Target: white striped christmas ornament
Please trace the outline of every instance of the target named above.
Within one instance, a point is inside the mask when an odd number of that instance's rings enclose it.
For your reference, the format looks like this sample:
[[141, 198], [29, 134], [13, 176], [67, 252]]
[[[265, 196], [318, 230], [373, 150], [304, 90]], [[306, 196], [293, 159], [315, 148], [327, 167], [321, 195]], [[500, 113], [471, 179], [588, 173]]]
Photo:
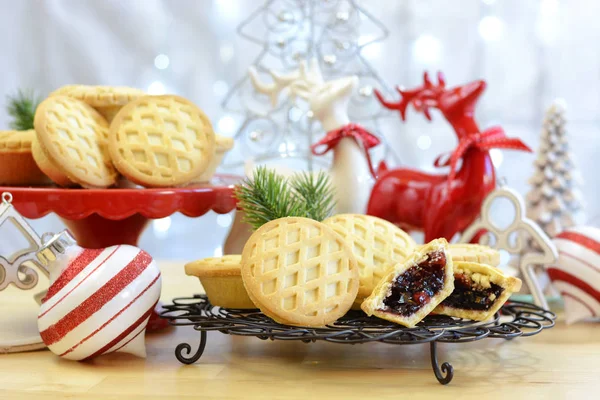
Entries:
[[582, 226], [569, 229], [557, 235], [553, 240], [557, 248], [559, 255], [556, 266], [548, 267], [548, 273], [553, 285], [561, 294], [564, 300], [566, 322], [570, 324], [581, 320], [600, 317], [600, 229], [587, 226]]
[[84, 360], [112, 352], [126, 352], [145, 358], [145, 331], [148, 320], [160, 296], [161, 286], [161, 277], [159, 269], [152, 257], [142, 250], [133, 246], [123, 245], [94, 250], [79, 247], [69, 233], [65, 231], [51, 238], [38, 253], [38, 257], [50, 270], [50, 286], [42, 304], [38, 317], [38, 327], [43, 341], [52, 352], [64, 358], [74, 360]]

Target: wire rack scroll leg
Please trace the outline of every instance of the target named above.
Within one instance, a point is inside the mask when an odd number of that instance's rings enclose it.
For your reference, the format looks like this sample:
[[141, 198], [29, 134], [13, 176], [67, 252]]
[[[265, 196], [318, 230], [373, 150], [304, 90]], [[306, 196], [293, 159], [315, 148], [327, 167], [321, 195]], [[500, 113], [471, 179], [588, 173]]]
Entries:
[[181, 363], [186, 364], [192, 364], [196, 362], [202, 355], [204, 351], [206, 344], [207, 339], [207, 335], [206, 331], [200, 331], [200, 342], [198, 348], [195, 353], [190, 357], [192, 351], [192, 347], [187, 343], [181, 343], [176, 347], [175, 352], [176, 357]]
[[453, 367], [450, 363], [444, 362], [441, 366], [441, 370], [438, 363], [437, 356], [437, 343], [433, 340], [430, 344], [430, 352], [432, 368], [437, 379], [443, 386], [451, 382], [453, 378]]

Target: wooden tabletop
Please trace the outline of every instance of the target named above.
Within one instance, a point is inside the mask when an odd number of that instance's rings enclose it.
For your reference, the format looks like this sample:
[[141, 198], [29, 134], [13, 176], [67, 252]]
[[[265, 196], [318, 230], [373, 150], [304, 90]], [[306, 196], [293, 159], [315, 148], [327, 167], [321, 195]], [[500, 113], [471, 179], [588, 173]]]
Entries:
[[[181, 365], [173, 355], [176, 344], [187, 342], [195, 349], [199, 341], [199, 333], [188, 327], [171, 328], [164, 332], [147, 335], [147, 359], [139, 359], [127, 354], [110, 354], [88, 362], [76, 362], [60, 359], [48, 351], [0, 355], [0, 399], [57, 399], [61, 398], [120, 399], [277, 399], [376, 399], [380, 398], [441, 399], [552, 399], [599, 398], [600, 386], [600, 324], [580, 324], [568, 327], [559, 321], [557, 326], [532, 337], [509, 341], [490, 339], [468, 344], [440, 344], [438, 354], [440, 362], [449, 361], [454, 367], [454, 379], [448, 386], [441, 386], [432, 373], [428, 345], [395, 346], [377, 343], [353, 346], [319, 342], [308, 344], [297, 342], [263, 341], [250, 337], [234, 337], [210, 331], [204, 355], [195, 365]], [[163, 300], [201, 292], [198, 281], [184, 275], [182, 263], [163, 263]]]

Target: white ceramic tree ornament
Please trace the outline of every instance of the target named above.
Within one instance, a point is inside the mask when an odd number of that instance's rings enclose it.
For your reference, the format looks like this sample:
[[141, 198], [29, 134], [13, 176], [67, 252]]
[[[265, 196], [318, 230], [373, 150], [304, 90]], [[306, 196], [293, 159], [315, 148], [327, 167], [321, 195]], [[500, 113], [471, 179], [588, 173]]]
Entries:
[[562, 101], [555, 101], [546, 113], [542, 130], [537, 158], [534, 164], [535, 174], [528, 180], [532, 188], [526, 196], [528, 217], [537, 222], [540, 226], [550, 237], [554, 237], [564, 230], [582, 222], [584, 218], [582, 196], [579, 187], [582, 182], [569, 148], [568, 136], [566, 128], [565, 107]]
[[276, 104], [280, 93], [286, 91], [293, 98], [299, 97], [307, 101], [315, 119], [319, 121], [327, 134], [322, 140], [312, 146], [313, 154], [322, 155], [333, 149], [333, 161], [330, 171], [331, 181], [336, 189], [337, 213], [365, 213], [368, 200], [374, 180], [374, 173], [369, 155], [369, 149], [379, 143], [379, 139], [358, 125], [350, 122], [347, 109], [349, 100], [359, 81], [355, 75], [324, 82], [316, 59], [311, 59], [310, 66], [305, 62], [301, 62], [299, 70], [285, 75], [269, 70], [274, 82], [270, 84], [261, 82], [255, 69], [251, 67], [249, 71], [252, 83], [257, 91], [269, 95], [274, 106]]
[[42, 339], [52, 352], [66, 359], [83, 360], [113, 352], [126, 352], [142, 357], [146, 356], [144, 334], [148, 320], [160, 296], [161, 286], [160, 271], [150, 255], [135, 247], [127, 245], [115, 246], [103, 249], [85, 249], [78, 246], [68, 232], [64, 231], [48, 240], [38, 253], [38, 258], [50, 272], [50, 286], [43, 300], [38, 319], [38, 326]]

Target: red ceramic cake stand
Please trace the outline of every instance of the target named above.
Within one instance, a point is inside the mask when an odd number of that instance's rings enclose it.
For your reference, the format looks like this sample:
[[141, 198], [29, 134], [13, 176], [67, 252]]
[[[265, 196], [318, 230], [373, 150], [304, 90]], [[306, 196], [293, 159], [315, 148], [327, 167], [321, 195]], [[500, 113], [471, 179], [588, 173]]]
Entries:
[[[237, 176], [217, 174], [209, 184], [198, 184], [181, 188], [145, 189], [141, 188], [89, 189], [69, 189], [54, 187], [0, 187], [0, 193], [9, 192], [13, 195], [12, 204], [20, 214], [29, 219], [38, 219], [50, 213], [56, 213], [72, 233], [80, 246], [87, 248], [102, 248], [120, 244], [136, 245], [140, 236], [150, 219], [157, 219], [169, 216], [178, 211], [189, 217], [199, 217], [211, 210], [220, 214], [227, 213], [235, 209], [236, 203], [233, 193], [234, 185], [242, 178]], [[166, 326], [167, 322], [153, 315], [148, 326], [149, 330]]]

